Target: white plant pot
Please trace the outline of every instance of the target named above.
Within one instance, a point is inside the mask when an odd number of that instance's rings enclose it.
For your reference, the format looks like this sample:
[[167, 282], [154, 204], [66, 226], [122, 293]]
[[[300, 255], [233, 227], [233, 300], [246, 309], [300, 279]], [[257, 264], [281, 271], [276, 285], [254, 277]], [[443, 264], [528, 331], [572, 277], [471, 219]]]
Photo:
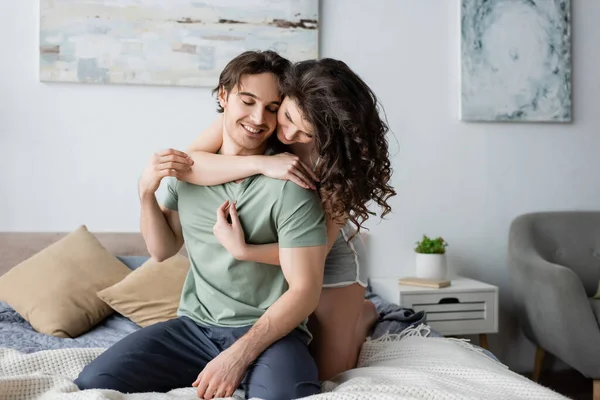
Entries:
[[447, 276], [447, 267], [445, 254], [426, 254], [416, 253], [416, 276], [419, 278], [438, 280], [444, 280]]

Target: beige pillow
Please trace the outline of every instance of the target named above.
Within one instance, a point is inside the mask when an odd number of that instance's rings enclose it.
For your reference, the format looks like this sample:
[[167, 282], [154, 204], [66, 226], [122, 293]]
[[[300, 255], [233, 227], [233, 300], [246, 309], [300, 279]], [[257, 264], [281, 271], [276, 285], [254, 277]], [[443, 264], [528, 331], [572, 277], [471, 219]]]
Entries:
[[187, 257], [178, 254], [161, 262], [150, 259], [118, 283], [97, 293], [98, 297], [111, 306], [114, 310], [127, 317], [142, 327], [176, 318], [184, 282], [189, 269], [189, 262]]
[[12, 268], [0, 278], [0, 300], [6, 302], [13, 308], [39, 332], [59, 337], [76, 337], [87, 331], [114, 311], [98, 298], [95, 293], [125, 278], [131, 271], [113, 255], [109, 253], [84, 225]]

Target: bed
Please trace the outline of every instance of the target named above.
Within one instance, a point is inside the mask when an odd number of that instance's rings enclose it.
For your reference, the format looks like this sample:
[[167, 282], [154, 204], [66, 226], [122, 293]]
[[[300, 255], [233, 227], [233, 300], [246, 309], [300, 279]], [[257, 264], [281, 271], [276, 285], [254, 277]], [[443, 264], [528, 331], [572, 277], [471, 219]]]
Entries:
[[[381, 317], [361, 351], [358, 367], [339, 375], [331, 381], [323, 382], [323, 393], [309, 398], [316, 399], [540, 399], [549, 400], [566, 398], [511, 371], [490, 353], [463, 340], [445, 338], [430, 329], [423, 314], [417, 314], [384, 301], [374, 292], [367, 295], [376, 305]], [[61, 338], [36, 332], [28, 322], [6, 303], [0, 302], [0, 399], [112, 399], [166, 399], [196, 399], [194, 388], [180, 388], [165, 394], [127, 394], [106, 390], [79, 391], [72, 381], [84, 366], [117, 341], [140, 328], [136, 323], [115, 312], [89, 331], [75, 338]], [[0, 276], [16, 265], [63, 237], [65, 233], [0, 233]], [[148, 255], [142, 237], [137, 233], [94, 233], [101, 244], [130, 268], [135, 269]], [[233, 399], [243, 398], [243, 392], [237, 391]]]

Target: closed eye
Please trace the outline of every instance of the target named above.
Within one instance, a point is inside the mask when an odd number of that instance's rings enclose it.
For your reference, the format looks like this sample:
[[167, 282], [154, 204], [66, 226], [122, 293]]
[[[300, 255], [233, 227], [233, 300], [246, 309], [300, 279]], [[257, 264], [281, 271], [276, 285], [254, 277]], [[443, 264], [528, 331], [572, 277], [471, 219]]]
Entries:
[[[295, 125], [294, 121], [291, 118], [291, 117], [287, 111], [285, 112], [285, 116], [288, 120], [288, 121]], [[301, 131], [301, 133], [305, 135], [307, 138], [312, 140], [314, 136], [314, 135], [311, 134], [306, 132]]]
[[[272, 106], [266, 108], [268, 112], [273, 113], [277, 113], [278, 111], [278, 106]], [[246, 105], [249, 106], [255, 105], [255, 102], [248, 102], [244, 100], [241, 101]]]

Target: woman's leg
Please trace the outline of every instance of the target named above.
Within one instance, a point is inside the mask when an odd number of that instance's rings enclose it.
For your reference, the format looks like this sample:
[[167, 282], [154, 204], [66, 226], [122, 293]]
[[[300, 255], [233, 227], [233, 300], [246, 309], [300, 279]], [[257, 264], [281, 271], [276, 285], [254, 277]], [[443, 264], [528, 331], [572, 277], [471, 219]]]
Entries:
[[[323, 288], [318, 306], [309, 321], [309, 327], [314, 337], [310, 347], [311, 352], [318, 366], [320, 380], [327, 380], [342, 372], [355, 367], [359, 352], [370, 328], [376, 317], [371, 314], [365, 304], [365, 288], [356, 283], [345, 287], [335, 288], [336, 287]], [[365, 308], [368, 313], [361, 317]]]
[[358, 350], [356, 357], [352, 363], [351, 368], [355, 368], [357, 363], [358, 356], [361, 348], [376, 321], [378, 320], [379, 316], [375, 306], [372, 301], [364, 299], [363, 302], [363, 307], [358, 321], [356, 326], [355, 337], [355, 346]]

